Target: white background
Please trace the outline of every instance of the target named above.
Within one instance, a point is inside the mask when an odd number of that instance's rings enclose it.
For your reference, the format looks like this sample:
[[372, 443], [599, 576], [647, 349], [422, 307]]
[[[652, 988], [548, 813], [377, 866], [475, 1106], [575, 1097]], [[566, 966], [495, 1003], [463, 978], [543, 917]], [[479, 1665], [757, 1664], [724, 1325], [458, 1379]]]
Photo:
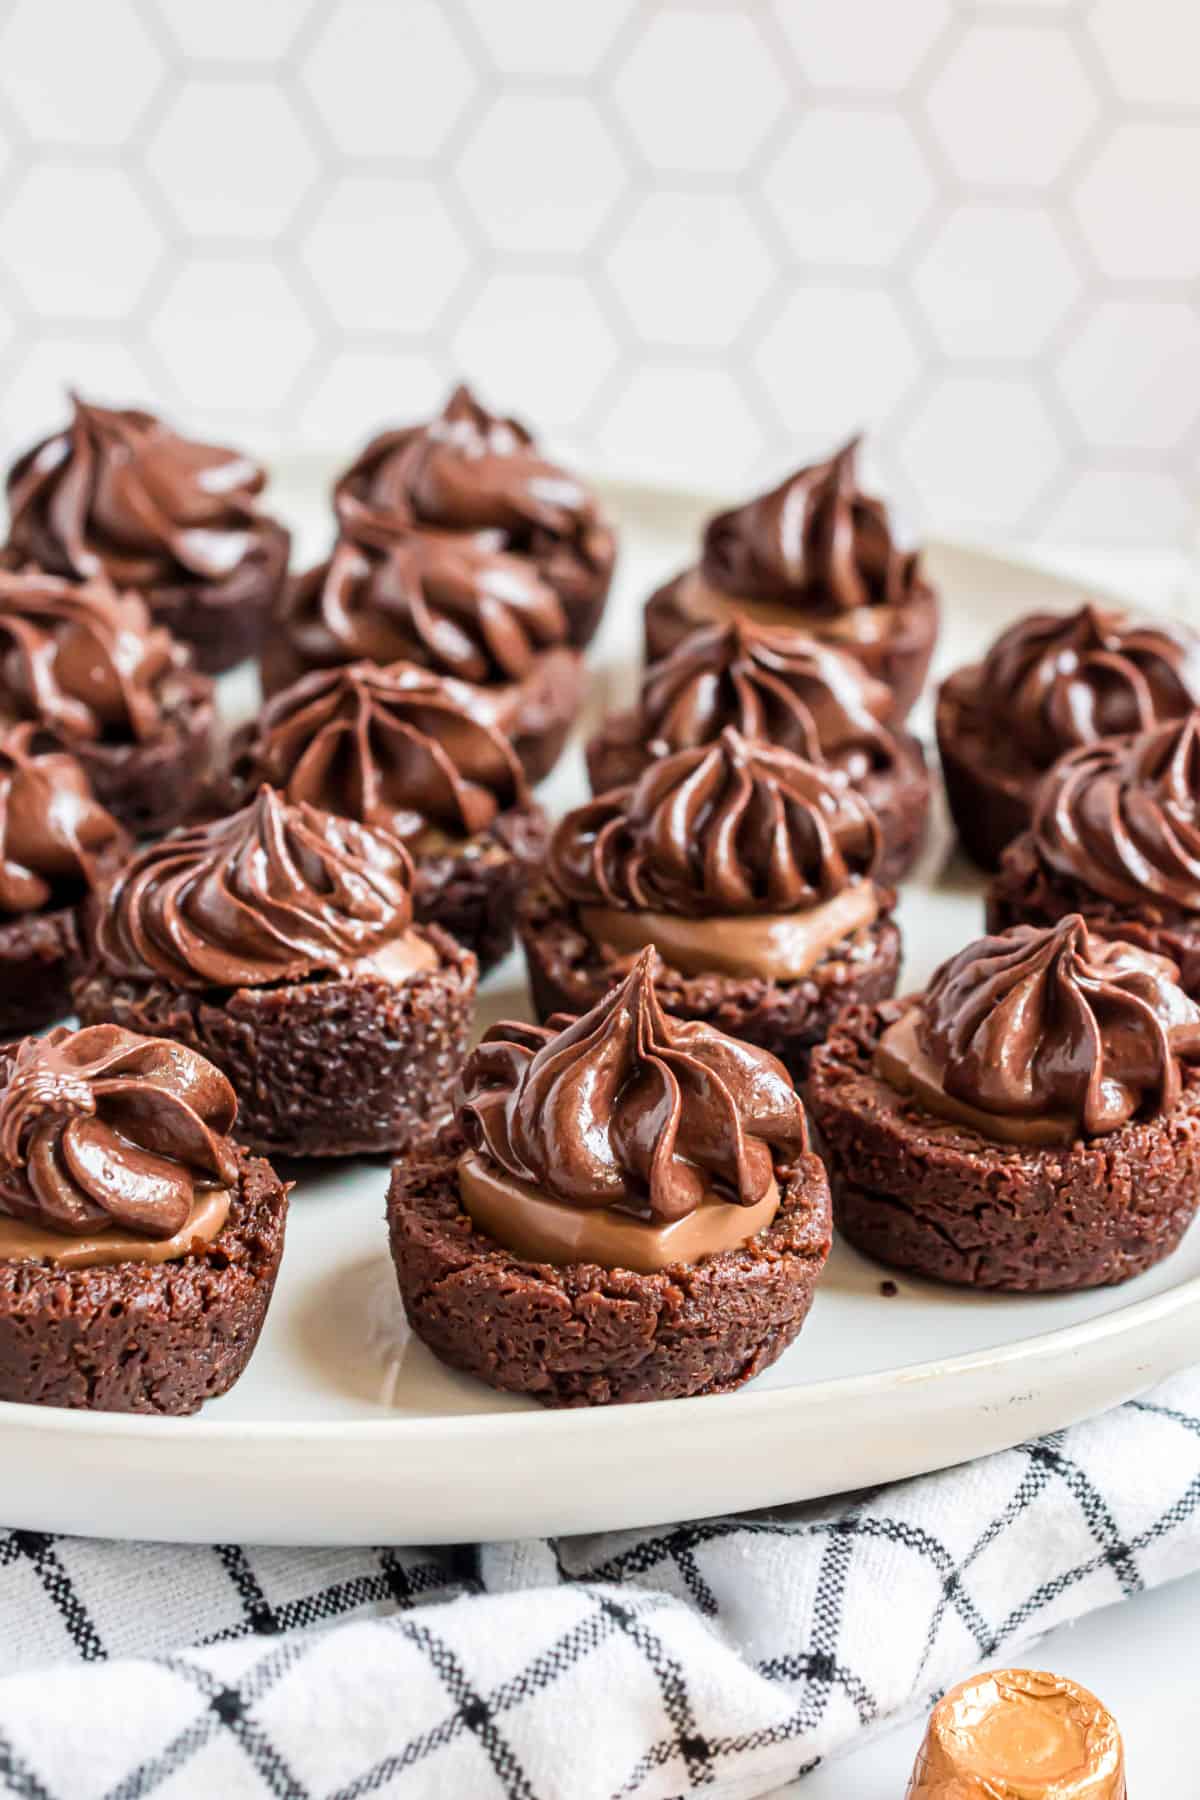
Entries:
[[12, 448], [55, 422], [67, 379], [111, 399], [143, 397], [178, 418], [262, 448], [352, 449], [370, 426], [427, 409], [460, 371], [598, 467], [735, 489], [866, 426], [884, 486], [922, 525], [1072, 542], [1193, 543], [1200, 457], [1200, 8], [1190, 0], [374, 0], [0, 0], [0, 448]]

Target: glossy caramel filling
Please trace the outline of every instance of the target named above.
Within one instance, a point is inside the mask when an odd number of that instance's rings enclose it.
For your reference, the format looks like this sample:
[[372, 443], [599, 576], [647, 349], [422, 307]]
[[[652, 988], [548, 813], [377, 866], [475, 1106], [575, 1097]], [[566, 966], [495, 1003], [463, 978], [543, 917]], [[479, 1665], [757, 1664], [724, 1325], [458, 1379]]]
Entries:
[[433, 946], [420, 932], [410, 929], [368, 956], [362, 958], [354, 965], [356, 973], [377, 975], [398, 986], [414, 975], [437, 966], [439, 961], [438, 953]]
[[1039, 1116], [1009, 1115], [985, 1111], [946, 1093], [939, 1067], [921, 1046], [917, 1032], [918, 1009], [915, 1005], [883, 1033], [875, 1050], [874, 1070], [890, 1087], [919, 1101], [926, 1110], [949, 1121], [969, 1127], [990, 1140], [1031, 1147], [1074, 1143], [1081, 1134], [1076, 1118], [1063, 1113]]
[[696, 567], [681, 577], [674, 592], [677, 607], [686, 617], [699, 623], [728, 623], [738, 617], [763, 628], [816, 629], [823, 639], [839, 639], [856, 643], [879, 642], [891, 632], [891, 607], [867, 605], [835, 610], [804, 606], [801, 602], [759, 600], [733, 595], [711, 585]]
[[170, 1238], [156, 1239], [114, 1227], [84, 1237], [50, 1230], [25, 1221], [0, 1215], [0, 1262], [31, 1260], [47, 1261], [64, 1270], [111, 1266], [120, 1263], [159, 1264], [178, 1259], [214, 1242], [225, 1225], [230, 1206], [230, 1190], [214, 1186], [199, 1191], [185, 1225]]
[[774, 1179], [763, 1199], [748, 1207], [712, 1196], [679, 1220], [655, 1224], [607, 1207], [586, 1208], [551, 1199], [532, 1183], [514, 1177], [484, 1154], [467, 1150], [458, 1162], [459, 1193], [464, 1208], [479, 1230], [523, 1260], [561, 1266], [584, 1263], [648, 1274], [679, 1264], [694, 1264], [704, 1257], [745, 1244], [773, 1221], [781, 1199]]
[[592, 941], [621, 954], [632, 953], [652, 943], [666, 962], [684, 975], [715, 973], [736, 977], [789, 981], [808, 975], [834, 946], [878, 917], [878, 897], [871, 881], [854, 883], [832, 898], [800, 913], [693, 918], [673, 914], [584, 905], [579, 908], [580, 921]]
[[1126, 1800], [1126, 1782], [1121, 1737], [1111, 1714], [1090, 1692], [1064, 1679], [1034, 1671], [1012, 1670], [981, 1675], [953, 1690], [935, 1708], [908, 1792], [908, 1800]]

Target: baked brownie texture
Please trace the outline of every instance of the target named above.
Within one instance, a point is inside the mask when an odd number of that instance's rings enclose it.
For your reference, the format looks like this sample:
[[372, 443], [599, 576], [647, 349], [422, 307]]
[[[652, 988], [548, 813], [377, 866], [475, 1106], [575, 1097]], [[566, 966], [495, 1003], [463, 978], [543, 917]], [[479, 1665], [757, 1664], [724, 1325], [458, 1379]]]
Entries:
[[10, 546], [16, 554], [48, 572], [76, 580], [98, 577], [141, 594], [155, 620], [192, 648], [197, 668], [216, 673], [257, 650], [287, 572], [289, 533], [259, 508], [266, 470], [241, 453], [184, 439], [148, 412], [97, 407], [75, 396], [70, 424], [20, 458], [9, 474]]
[[465, 1055], [473, 1016], [476, 982], [476, 960], [445, 932], [430, 925], [420, 932], [438, 951], [438, 966], [400, 984], [363, 974], [315, 976], [301, 982], [201, 993], [174, 989], [165, 983], [124, 981], [97, 967], [76, 986], [74, 996], [81, 1023], [111, 1021], [144, 1034], [168, 1037], [197, 1049], [227, 1075], [239, 1099], [236, 1136], [255, 1150], [293, 1156], [327, 1157], [402, 1151], [447, 1117], [452, 1084]]
[[390, 831], [404, 841], [414, 861], [413, 906], [417, 923], [440, 923], [473, 952], [486, 970], [512, 946], [516, 899], [545, 848], [545, 817], [532, 800], [520, 761], [506, 735], [474, 710], [475, 691], [464, 684], [413, 664], [378, 665], [361, 662], [314, 672], [275, 695], [232, 745], [226, 778], [218, 787], [216, 814], [244, 805], [264, 780], [289, 799]]
[[423, 424], [382, 433], [369, 443], [335, 485], [335, 506], [341, 530], [348, 536], [378, 546], [415, 527], [468, 539], [482, 539], [511, 566], [524, 565], [558, 596], [566, 618], [570, 643], [581, 649], [598, 628], [611, 582], [616, 556], [616, 535], [595, 497], [577, 477], [544, 458], [529, 431], [514, 420], [491, 414], [465, 386], [458, 386], [438, 416]]
[[66, 1270], [45, 1262], [0, 1260], [0, 1400], [116, 1412], [186, 1414], [231, 1388], [242, 1373], [256, 1345], [270, 1301], [284, 1245], [288, 1189], [263, 1159], [238, 1152], [238, 1187], [222, 1232], [201, 1252], [161, 1265], [130, 1263]]
[[994, 871], [1006, 845], [1031, 826], [1037, 789], [1044, 774], [1059, 757], [1095, 740], [1141, 732], [1162, 721], [1182, 717], [1200, 703], [1200, 636], [1181, 623], [1142, 620], [1088, 603], [1072, 614], [1031, 614], [1000, 635], [982, 662], [956, 671], [941, 685], [936, 708], [937, 738], [951, 813], [965, 849], [979, 866]]
[[[708, 522], [698, 569], [675, 578], [651, 596], [645, 610], [645, 649], [650, 663], [666, 655], [701, 622], [693, 589], [696, 578], [704, 589], [702, 611], [715, 601], [736, 613], [739, 602], [768, 609], [772, 623], [789, 623], [857, 658], [871, 677], [883, 682], [893, 696], [893, 723], [904, 720], [924, 685], [938, 630], [937, 597], [921, 572], [919, 554], [896, 546], [884, 504], [858, 489], [856, 438], [825, 462], [799, 470], [773, 490]], [[855, 630], [856, 615], [870, 621], [871, 629]]]
[[1200, 712], [1132, 737], [1106, 739], [1062, 757], [1045, 776], [1038, 790], [1032, 829], [1008, 845], [988, 893], [988, 919], [992, 930], [1019, 923], [1046, 924], [1077, 910], [1100, 935], [1121, 938], [1177, 963], [1183, 988], [1194, 996], [1200, 989]]
[[857, 1247], [893, 1266], [958, 1284], [1026, 1291], [1054, 1291], [1118, 1283], [1148, 1268], [1176, 1247], [1200, 1199], [1200, 1008], [1177, 987], [1175, 966], [1128, 944], [1094, 939], [1076, 914], [1045, 930], [1023, 927], [975, 941], [939, 967], [925, 994], [882, 1006], [849, 1008], [812, 1060], [807, 1096], [829, 1166], [838, 1225]]
[[[813, 1047], [823, 1041], [842, 1008], [854, 1001], [875, 1002], [895, 993], [901, 958], [900, 930], [891, 917], [882, 917], [828, 954], [809, 976], [787, 983], [714, 974], [685, 976], [659, 959], [655, 981], [662, 1006], [673, 1016], [703, 1021], [730, 1035], [772, 1051], [798, 1082], [804, 1079]], [[543, 880], [528, 888], [518, 913], [518, 929], [527, 962], [530, 990], [536, 1016], [544, 1021], [556, 1013], [582, 1013], [593, 1007], [630, 968], [631, 958], [606, 959], [579, 923], [577, 909]]]
[[254, 1147], [301, 1155], [337, 1155], [399, 1149], [447, 1115], [450, 1085], [465, 1049], [476, 985], [476, 958], [436, 926], [411, 925], [412, 863], [401, 841], [391, 833], [285, 800], [264, 786], [253, 803], [228, 818], [182, 832], [138, 853], [94, 906], [90, 967], [73, 992], [81, 1019], [108, 1019], [196, 1047], [229, 1076], [239, 1099], [238, 1135]]
[[774, 1222], [744, 1247], [651, 1275], [581, 1263], [562, 1267], [524, 1262], [475, 1228], [459, 1201], [455, 1162], [466, 1144], [456, 1130], [442, 1136], [427, 1159], [395, 1165], [387, 1202], [390, 1244], [406, 1312], [415, 1332], [441, 1360], [500, 1389], [529, 1395], [549, 1406], [600, 1405], [733, 1391], [774, 1363], [801, 1330], [829, 1251], [831, 1231], [827, 1182], [819, 1159], [809, 1151], [777, 1171], [782, 1201]]

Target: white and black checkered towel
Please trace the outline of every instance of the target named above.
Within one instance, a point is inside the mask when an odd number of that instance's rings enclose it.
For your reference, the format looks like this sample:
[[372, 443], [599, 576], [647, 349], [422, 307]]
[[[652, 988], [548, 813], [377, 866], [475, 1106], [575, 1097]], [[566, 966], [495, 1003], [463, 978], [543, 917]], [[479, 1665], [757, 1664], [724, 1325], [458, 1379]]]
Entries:
[[185, 1549], [0, 1532], [0, 1791], [29, 1800], [180, 1800], [181, 1796], [398, 1797], [542, 1800], [762, 1795], [883, 1721], [929, 1699], [966, 1668], [1001, 1659], [1050, 1626], [1200, 1567], [1200, 1370], [1095, 1421], [958, 1469], [820, 1506], [650, 1531], [437, 1552]]

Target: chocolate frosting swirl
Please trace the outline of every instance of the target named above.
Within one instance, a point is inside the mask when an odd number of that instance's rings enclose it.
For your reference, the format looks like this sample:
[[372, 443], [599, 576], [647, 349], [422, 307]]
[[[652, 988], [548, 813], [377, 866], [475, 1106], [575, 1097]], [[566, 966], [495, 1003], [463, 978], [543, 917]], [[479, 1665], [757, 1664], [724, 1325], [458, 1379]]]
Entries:
[[856, 879], [869, 879], [879, 858], [880, 834], [876, 816], [864, 800], [817, 765], [727, 728], [715, 743], [665, 757], [649, 765], [635, 784], [600, 796], [565, 816], [553, 835], [548, 854], [548, 874], [562, 893], [576, 903], [658, 911], [694, 917], [788, 913], [807, 909], [835, 896]]
[[549, 1029], [505, 1021], [491, 1028], [465, 1064], [456, 1100], [459, 1123], [469, 1146], [490, 1156], [508, 1174], [534, 1183], [550, 1197], [581, 1208], [615, 1208], [659, 1223], [685, 1217], [709, 1195], [746, 1207], [763, 1200], [774, 1177], [774, 1152], [791, 1156], [809, 1148], [804, 1110], [784, 1066], [768, 1052], [737, 1040], [704, 1023], [668, 1018], [659, 1003], [653, 980], [654, 952], [645, 951], [626, 979], [581, 1019], [553, 1019]]
[[238, 1109], [231, 1085], [207, 1060], [185, 1045], [141, 1036], [109, 1023], [74, 1031], [59, 1027], [43, 1038], [28, 1038], [9, 1052], [6, 1084], [0, 1091], [0, 1212], [55, 1232], [84, 1237], [111, 1227], [156, 1239], [171, 1238], [186, 1225], [199, 1185], [234, 1187], [238, 1179], [237, 1156], [229, 1136]]
[[97, 950], [112, 972], [144, 981], [160, 979], [182, 989], [232, 988], [298, 980], [317, 972], [343, 972], [401, 935], [410, 926], [412, 865], [403, 844], [391, 834], [325, 813], [307, 804], [292, 805], [265, 785], [251, 804], [226, 819], [177, 832], [135, 854], [108, 889], [96, 933]]
[[1083, 888], [1132, 909], [1153, 900], [1189, 911], [1200, 911], [1200, 711], [1129, 739], [1106, 739], [1070, 753], [1053, 766], [1040, 785], [1032, 829], [1037, 853], [1044, 865]]
[[1036, 767], [1046, 767], [1063, 753], [1097, 739], [1143, 731], [1163, 719], [1178, 717], [1200, 704], [1200, 637], [1181, 623], [1142, 620], [1089, 603], [1070, 614], [1034, 614], [1003, 632], [979, 668], [979, 705], [1001, 733]]
[[527, 562], [464, 537], [408, 529], [384, 549], [373, 549], [343, 535], [329, 560], [291, 583], [282, 627], [306, 666], [327, 667], [358, 660], [414, 662], [475, 684], [518, 681], [529, 673], [541, 651], [568, 642], [567, 618], [558, 595]]
[[1019, 926], [969, 944], [937, 969], [920, 1004], [917, 1039], [939, 1068], [946, 1093], [986, 1112], [1013, 1117], [1069, 1116], [1083, 1136], [1101, 1136], [1125, 1124], [1138, 1110], [1169, 1111], [1181, 1093], [1180, 1057], [1200, 1058], [1200, 1009], [1177, 984], [1178, 970], [1168, 959], [1091, 935], [1081, 915], [1072, 914], [1050, 928]]
[[453, 836], [471, 837], [486, 830], [502, 811], [531, 804], [523, 770], [505, 734], [471, 715], [472, 689], [422, 668], [403, 663], [384, 669], [365, 662], [309, 675], [274, 697], [262, 711], [255, 734], [234, 766], [238, 785], [266, 782], [281, 790], [291, 803], [305, 803], [409, 838], [430, 824]]
[[863, 606], [901, 603], [923, 588], [918, 553], [901, 551], [895, 544], [885, 504], [858, 490], [857, 459], [860, 440], [855, 437], [827, 461], [802, 468], [766, 494], [714, 517], [705, 530], [700, 573], [716, 589], [746, 599], [791, 602], [803, 609], [839, 613]]
[[857, 779], [872, 770], [893, 768], [897, 759], [897, 740], [882, 722], [893, 706], [891, 692], [851, 657], [798, 631], [759, 628], [740, 619], [691, 632], [670, 654], [647, 669], [636, 714], [630, 723], [631, 734], [655, 756], [711, 743], [727, 726], [816, 762], [825, 761]]
[[492, 414], [461, 384], [437, 417], [425, 424], [376, 436], [336, 484], [335, 505], [342, 531], [360, 542], [382, 547], [414, 525], [473, 536], [482, 553], [506, 552], [530, 561], [551, 589], [569, 598], [583, 598], [607, 588], [615, 557], [615, 536], [593, 497], [575, 476], [541, 456], [529, 431], [515, 421]]
[[26, 722], [0, 732], [0, 915], [13, 916], [75, 903], [87, 889], [96, 887], [102, 860], [122, 845], [125, 837], [119, 825], [94, 798], [87, 776], [73, 755], [38, 745], [39, 728]]
[[0, 706], [41, 724], [67, 744], [108, 740], [153, 743], [164, 731], [164, 684], [169, 676], [188, 667], [188, 654], [165, 629], [153, 625], [143, 600], [131, 593], [120, 594], [102, 580], [73, 583], [30, 569], [0, 573]]
[[261, 513], [255, 500], [265, 485], [265, 470], [241, 453], [183, 438], [148, 411], [104, 409], [73, 396], [70, 424], [23, 455], [9, 473], [10, 546], [46, 570], [79, 579], [103, 575], [116, 585], [148, 590], [187, 581], [221, 582], [239, 568], [277, 527]]

